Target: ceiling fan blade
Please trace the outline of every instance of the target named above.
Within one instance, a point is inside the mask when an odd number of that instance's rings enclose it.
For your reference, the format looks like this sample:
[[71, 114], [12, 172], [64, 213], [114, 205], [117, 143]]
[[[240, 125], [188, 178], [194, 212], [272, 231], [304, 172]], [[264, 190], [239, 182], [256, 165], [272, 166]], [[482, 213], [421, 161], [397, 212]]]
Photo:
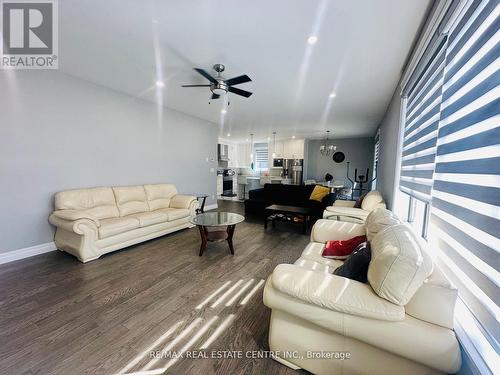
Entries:
[[247, 98], [251, 96], [252, 94], [253, 93], [243, 90], [233, 87], [230, 86], [228, 89], [228, 91], [241, 96], [247, 97]]
[[211, 97], [211, 99], [217, 99], [221, 96], [220, 95], [213, 93]]
[[232, 85], [236, 85], [252, 81], [247, 75], [242, 75], [237, 77], [236, 77], [226, 80], [226, 84], [231, 86]]
[[217, 83], [216, 79], [209, 74], [209, 73], [202, 69], [198, 68], [194, 68], [195, 72], [196, 71], [207, 79], [211, 82], [213, 83]]
[[183, 85], [180, 87], [210, 87], [210, 85]]

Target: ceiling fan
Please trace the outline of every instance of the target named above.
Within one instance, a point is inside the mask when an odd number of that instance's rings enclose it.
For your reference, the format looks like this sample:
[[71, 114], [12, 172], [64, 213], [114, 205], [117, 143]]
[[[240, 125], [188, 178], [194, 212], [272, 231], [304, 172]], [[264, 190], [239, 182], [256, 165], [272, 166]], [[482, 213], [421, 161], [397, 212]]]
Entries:
[[200, 85], [182, 85], [182, 87], [209, 87], [212, 92], [211, 99], [218, 99], [220, 96], [229, 92], [242, 96], [249, 98], [253, 93], [232, 86], [252, 81], [247, 75], [243, 75], [229, 79], [224, 79], [220, 74], [225, 70], [225, 66], [222, 64], [216, 64], [212, 67], [217, 73], [216, 77], [211, 76], [208, 72], [203, 69], [197, 68], [193, 69], [210, 81], [210, 84]]

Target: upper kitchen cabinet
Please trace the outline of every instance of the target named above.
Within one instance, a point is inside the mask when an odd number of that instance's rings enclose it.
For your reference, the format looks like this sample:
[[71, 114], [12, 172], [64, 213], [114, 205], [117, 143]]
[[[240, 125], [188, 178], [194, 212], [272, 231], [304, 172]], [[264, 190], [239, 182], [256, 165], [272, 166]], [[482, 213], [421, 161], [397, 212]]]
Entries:
[[236, 144], [229, 144], [228, 147], [228, 167], [233, 167], [231, 168], [239, 167], [238, 148]]
[[304, 159], [304, 140], [302, 139], [291, 139], [293, 140], [288, 140], [284, 142], [284, 158], [287, 159]]

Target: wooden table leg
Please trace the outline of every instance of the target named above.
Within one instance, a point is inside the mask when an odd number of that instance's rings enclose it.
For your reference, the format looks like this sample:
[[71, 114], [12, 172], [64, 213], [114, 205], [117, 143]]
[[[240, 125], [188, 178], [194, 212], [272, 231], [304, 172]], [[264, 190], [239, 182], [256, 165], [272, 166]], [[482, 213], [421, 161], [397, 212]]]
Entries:
[[233, 236], [235, 229], [235, 225], [229, 225], [227, 228], [227, 233], [228, 235], [226, 240], [227, 240], [230, 250], [231, 254], [234, 255], [234, 249], [232, 241]]
[[207, 244], [207, 231], [206, 227], [202, 226], [198, 226], [201, 238], [202, 244], [201, 242], [199, 256], [202, 256], [203, 253], [206, 248]]

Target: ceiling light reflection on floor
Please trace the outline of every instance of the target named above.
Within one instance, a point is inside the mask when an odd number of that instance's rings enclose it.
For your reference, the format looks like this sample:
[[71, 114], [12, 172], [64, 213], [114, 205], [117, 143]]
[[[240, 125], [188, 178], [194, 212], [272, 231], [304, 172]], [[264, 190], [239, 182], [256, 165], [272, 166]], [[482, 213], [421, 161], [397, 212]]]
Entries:
[[258, 284], [250, 291], [240, 303], [239, 305], [245, 305], [257, 291], [265, 282], [265, 280], [260, 280]]
[[176, 323], [162, 335], [151, 345], [140, 354], [131, 361], [123, 368], [119, 372], [120, 374], [125, 373], [132, 368], [141, 361], [141, 359], [150, 354], [157, 346], [161, 344], [171, 335], [178, 329], [180, 325], [184, 323], [184, 321], [180, 321]]
[[243, 282], [243, 279], [241, 279], [236, 283], [220, 297], [211, 305], [211, 308], [215, 308], [217, 306], [227, 297], [236, 289], [237, 289], [239, 285]]
[[254, 281], [254, 279], [250, 279], [245, 285], [227, 302], [225, 306], [229, 306], [233, 304], [245, 291], [245, 290], [249, 288], [250, 286]]
[[[161, 352], [164, 353], [171, 351], [176, 344], [178, 343], [192, 331], [195, 327], [201, 323], [202, 319], [201, 318], [197, 318], [192, 322], [173, 340], [166, 346], [165, 346]], [[142, 371], [147, 370], [154, 366], [154, 364], [158, 362], [161, 358], [154, 358], [145, 366], [141, 369]]]
[[195, 309], [199, 310], [200, 309], [205, 305], [213, 298], [216, 296], [223, 290], [232, 283], [230, 282], [232, 281], [228, 281], [219, 288], [213, 293], [200, 303]]
[[200, 350], [203, 350], [208, 348], [226, 329], [231, 323], [235, 316], [234, 314], [230, 314], [219, 326], [205, 342], [200, 346]]
[[178, 361], [179, 358], [181, 356], [190, 348], [207, 332], [210, 327], [218, 318], [218, 316], [214, 316], [202, 327], [201, 327], [195, 335], [176, 353], [179, 357], [175, 358], [171, 359], [163, 369], [165, 371]]

